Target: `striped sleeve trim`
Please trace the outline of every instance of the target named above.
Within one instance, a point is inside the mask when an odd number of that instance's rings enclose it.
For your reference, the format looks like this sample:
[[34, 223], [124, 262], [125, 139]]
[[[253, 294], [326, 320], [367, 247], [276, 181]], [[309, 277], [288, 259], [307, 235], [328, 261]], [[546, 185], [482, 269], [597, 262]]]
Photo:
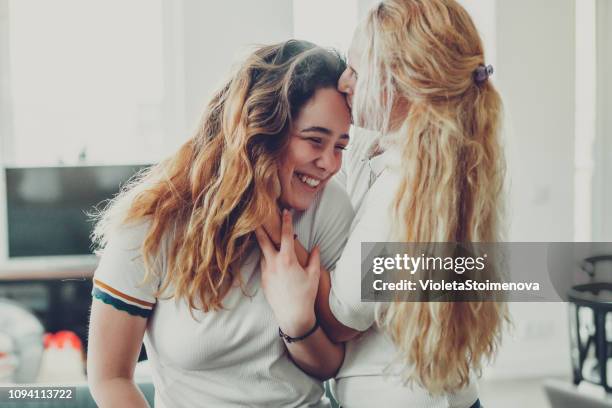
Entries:
[[92, 296], [114, 307], [119, 310], [125, 311], [132, 315], [144, 317], [149, 317], [152, 311], [154, 304], [133, 297], [123, 293], [96, 279], [94, 279], [94, 286], [92, 292]]

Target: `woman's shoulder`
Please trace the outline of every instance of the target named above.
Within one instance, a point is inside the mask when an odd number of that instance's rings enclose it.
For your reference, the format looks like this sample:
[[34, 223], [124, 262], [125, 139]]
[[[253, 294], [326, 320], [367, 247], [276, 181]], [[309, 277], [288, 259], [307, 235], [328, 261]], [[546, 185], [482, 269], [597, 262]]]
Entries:
[[[154, 222], [147, 218], [144, 219], [134, 220], [115, 225], [108, 228], [105, 234], [103, 245], [97, 252], [100, 257], [100, 263], [109, 262], [112, 258], [116, 263], [121, 261], [139, 264], [144, 264], [144, 247]], [[161, 236], [153, 241], [157, 243], [152, 245], [157, 248], [153, 253], [149, 252], [150, 261], [165, 266], [169, 244], [175, 233], [175, 224], [171, 223], [161, 235]], [[146, 244], [151, 247], [151, 242]]]
[[108, 228], [105, 234], [105, 248], [101, 251], [103, 252], [110, 247], [122, 248], [124, 250], [135, 250], [140, 248], [144, 242], [151, 227], [151, 223], [150, 220], [143, 219], [143, 220], [132, 221], [114, 225]]

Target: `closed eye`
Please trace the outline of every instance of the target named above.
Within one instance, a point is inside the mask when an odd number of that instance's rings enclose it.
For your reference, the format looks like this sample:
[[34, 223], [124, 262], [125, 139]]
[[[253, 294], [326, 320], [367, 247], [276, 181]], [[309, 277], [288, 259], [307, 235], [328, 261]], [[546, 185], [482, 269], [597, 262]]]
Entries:
[[[321, 147], [324, 143], [322, 138], [316, 137], [307, 137], [306, 140], [318, 147]], [[343, 151], [347, 149], [347, 145], [338, 144], [333, 147], [338, 151]]]

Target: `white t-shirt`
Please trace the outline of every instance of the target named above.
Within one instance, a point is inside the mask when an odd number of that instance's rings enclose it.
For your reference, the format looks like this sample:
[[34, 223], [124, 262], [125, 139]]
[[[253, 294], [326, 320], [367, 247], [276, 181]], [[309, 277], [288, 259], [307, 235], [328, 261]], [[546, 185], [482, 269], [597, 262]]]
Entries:
[[[392, 363], [396, 360], [397, 348], [386, 334], [375, 325], [376, 302], [361, 302], [361, 242], [392, 242], [391, 229], [393, 221], [391, 205], [401, 180], [398, 170], [401, 165], [401, 158], [396, 150], [390, 150], [369, 160], [365, 157], [346, 161], [353, 166], [346, 168], [347, 190], [363, 195], [359, 197], [351, 197], [351, 201], [358, 206], [346, 247], [331, 276], [330, 308], [335, 317], [346, 326], [365, 332], [357, 338], [346, 343], [345, 359], [336, 377], [335, 395], [344, 408], [369, 407], [382, 405], [389, 407], [470, 407], [478, 398], [477, 381], [473, 378], [466, 388], [452, 395], [433, 397], [424, 389], [418, 386], [408, 387], [403, 386], [398, 375], [384, 375], [383, 372], [395, 372]], [[361, 154], [371, 149], [360, 149]]]
[[[193, 319], [185, 302], [155, 298], [153, 294], [159, 286], [159, 280], [139, 287], [144, 275], [144, 270], [140, 248], [149, 225], [126, 228], [110, 239], [95, 273], [94, 296], [122, 310], [149, 318], [144, 341], [153, 370], [156, 408], [171, 407], [225, 407], [250, 406], [273, 407], [329, 407], [327, 399], [323, 399], [323, 388], [321, 382], [305, 374], [292, 362], [278, 333], [278, 325], [260, 287], [259, 250], [253, 250], [240, 270], [248, 297], [238, 287], [232, 288], [223, 301], [226, 310], [206, 313], [195, 310]], [[348, 195], [332, 180], [306, 212], [294, 213], [294, 227], [299, 240], [308, 249], [320, 245], [322, 265], [331, 269], [339, 257], [346, 240], [353, 214]], [[163, 250], [160, 265], [166, 265]]]

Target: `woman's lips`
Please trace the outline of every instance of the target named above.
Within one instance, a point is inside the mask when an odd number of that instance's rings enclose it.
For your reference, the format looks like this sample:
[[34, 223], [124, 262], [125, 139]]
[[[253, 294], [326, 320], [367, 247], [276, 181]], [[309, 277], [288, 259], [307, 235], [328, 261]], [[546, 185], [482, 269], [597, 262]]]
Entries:
[[295, 172], [294, 175], [299, 182], [301, 186], [311, 191], [315, 191], [319, 189], [324, 185], [328, 178], [323, 179], [311, 176], [303, 173]]
[[321, 180], [317, 178], [300, 173], [296, 173], [297, 176], [299, 180], [311, 187], [316, 188], [321, 182]]

